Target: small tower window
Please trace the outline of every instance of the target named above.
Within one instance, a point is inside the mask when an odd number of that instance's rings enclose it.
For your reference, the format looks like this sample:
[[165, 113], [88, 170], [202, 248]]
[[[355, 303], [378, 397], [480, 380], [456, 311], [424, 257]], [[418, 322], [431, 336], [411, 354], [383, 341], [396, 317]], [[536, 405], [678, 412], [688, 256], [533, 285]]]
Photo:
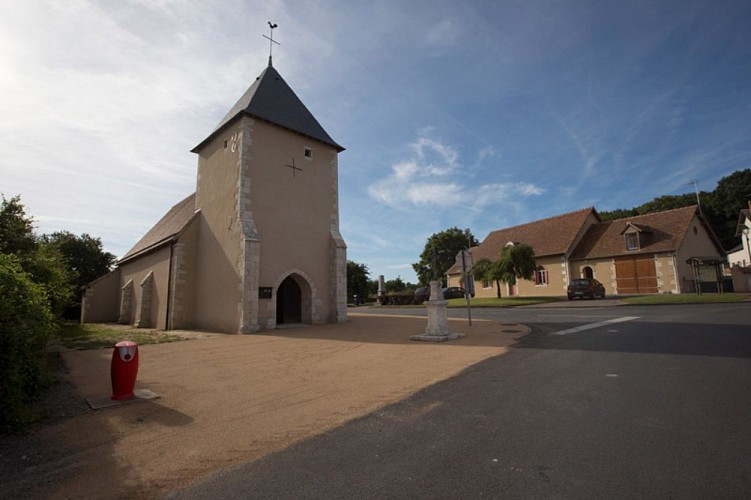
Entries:
[[313, 153], [312, 148], [308, 147], [305, 147], [304, 150], [304, 155], [305, 159], [312, 159]]

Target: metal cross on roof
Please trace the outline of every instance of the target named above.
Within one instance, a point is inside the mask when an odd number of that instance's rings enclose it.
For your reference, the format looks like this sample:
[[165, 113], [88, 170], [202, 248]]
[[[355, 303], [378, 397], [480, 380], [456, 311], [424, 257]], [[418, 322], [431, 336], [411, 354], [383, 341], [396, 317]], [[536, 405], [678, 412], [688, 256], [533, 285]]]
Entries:
[[295, 175], [297, 170], [302, 171], [303, 169], [299, 167], [296, 167], [294, 157], [292, 157], [292, 163], [291, 165], [287, 164], [286, 166], [292, 169], [293, 174], [293, 178], [297, 176]]
[[269, 66], [273, 65], [272, 64], [272, 52], [273, 44], [275, 43], [280, 46], [279, 42], [275, 41], [273, 38], [273, 29], [277, 28], [278, 24], [269, 21], [268, 24], [270, 28], [270, 36], [263, 35], [263, 37], [269, 40], [270, 44]]

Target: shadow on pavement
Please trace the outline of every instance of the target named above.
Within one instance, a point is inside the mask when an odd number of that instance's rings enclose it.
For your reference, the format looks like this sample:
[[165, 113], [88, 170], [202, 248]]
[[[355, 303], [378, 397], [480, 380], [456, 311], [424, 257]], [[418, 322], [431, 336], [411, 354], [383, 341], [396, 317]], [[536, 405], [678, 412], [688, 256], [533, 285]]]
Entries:
[[555, 349], [593, 351], [682, 355], [739, 358], [751, 358], [751, 332], [745, 325], [720, 325], [708, 333], [705, 325], [687, 324], [673, 324], [642, 322], [630, 322], [624, 324], [608, 325], [589, 330], [557, 336], [551, 333], [567, 329], [573, 325], [537, 324], [531, 325], [532, 333], [522, 338], [514, 347], [522, 349]]

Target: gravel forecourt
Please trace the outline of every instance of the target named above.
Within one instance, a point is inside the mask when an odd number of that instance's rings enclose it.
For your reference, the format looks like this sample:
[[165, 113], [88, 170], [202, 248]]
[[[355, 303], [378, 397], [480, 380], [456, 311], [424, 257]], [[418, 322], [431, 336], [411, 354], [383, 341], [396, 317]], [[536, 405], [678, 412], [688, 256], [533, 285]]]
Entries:
[[425, 332], [426, 318], [349, 313], [349, 321], [340, 325], [319, 325], [275, 330], [245, 336], [178, 331], [191, 341], [141, 346], [137, 389], [147, 389], [159, 395], [160, 399], [142, 400], [91, 411], [86, 401], [106, 398], [111, 394], [109, 373], [112, 350], [65, 351], [61, 354], [66, 367], [61, 383], [50, 392], [51, 418], [25, 435], [0, 437], [0, 477], [6, 498], [151, 498], [167, 493], [224, 468], [260, 458], [403, 399], [428, 386], [451, 377], [477, 362], [502, 353], [529, 329], [522, 325], [476, 320], [470, 328], [464, 320], [449, 319], [452, 331], [468, 334], [460, 339], [439, 343], [410, 341], [409, 336]]

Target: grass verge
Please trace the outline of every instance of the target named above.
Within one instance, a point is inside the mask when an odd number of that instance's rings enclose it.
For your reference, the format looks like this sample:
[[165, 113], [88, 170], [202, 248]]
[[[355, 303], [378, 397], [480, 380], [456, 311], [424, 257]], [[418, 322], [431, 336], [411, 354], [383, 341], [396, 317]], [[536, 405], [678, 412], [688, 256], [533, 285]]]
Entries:
[[672, 294], [650, 295], [631, 297], [627, 297], [619, 299], [628, 304], [639, 305], [687, 304], [718, 303], [728, 303], [745, 301], [751, 299], [751, 294], [744, 293], [708, 294], [701, 295], [689, 294]]
[[124, 340], [130, 340], [135, 342], [139, 345], [156, 344], [184, 340], [183, 337], [153, 330], [143, 329], [110, 327], [106, 325], [93, 324], [66, 323], [59, 332], [56, 339], [57, 343], [67, 348], [85, 350], [90, 349], [111, 348], [118, 342]]
[[[475, 298], [471, 299], [471, 306], [479, 308], [513, 307], [531, 305], [546, 303], [550, 303], [561, 302], [562, 298], [556, 297], [505, 297], [501, 298]], [[453, 308], [466, 307], [466, 299], [449, 299], [448, 307]]]

